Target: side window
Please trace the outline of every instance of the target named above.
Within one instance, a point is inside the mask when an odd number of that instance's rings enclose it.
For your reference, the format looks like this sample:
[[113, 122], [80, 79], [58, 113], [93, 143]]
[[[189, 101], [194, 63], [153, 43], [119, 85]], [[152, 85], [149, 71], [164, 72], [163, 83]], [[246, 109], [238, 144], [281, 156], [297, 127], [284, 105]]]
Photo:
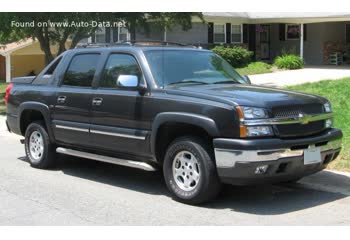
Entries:
[[60, 58], [56, 59], [53, 63], [45, 73], [44, 75], [52, 75], [59, 64], [62, 58], [61, 56]]
[[99, 54], [81, 54], [73, 57], [67, 71], [64, 76], [63, 85], [76, 86], [87, 87], [91, 87], [91, 86], [93, 79], [97, 66], [99, 58]]
[[133, 56], [126, 54], [112, 54], [108, 59], [102, 75], [102, 77], [100, 81], [100, 87], [105, 88], [117, 88], [117, 81], [120, 75], [131, 75], [135, 76], [139, 79], [141, 78], [142, 74], [138, 64], [136, 60]]

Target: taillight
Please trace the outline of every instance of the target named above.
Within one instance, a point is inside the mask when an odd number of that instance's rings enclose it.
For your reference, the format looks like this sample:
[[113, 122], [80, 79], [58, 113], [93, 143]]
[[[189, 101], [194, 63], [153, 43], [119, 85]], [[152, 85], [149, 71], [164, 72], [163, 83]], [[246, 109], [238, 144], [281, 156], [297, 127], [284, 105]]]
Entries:
[[8, 103], [10, 95], [11, 90], [13, 86], [13, 83], [11, 83], [7, 86], [5, 94], [5, 103]]

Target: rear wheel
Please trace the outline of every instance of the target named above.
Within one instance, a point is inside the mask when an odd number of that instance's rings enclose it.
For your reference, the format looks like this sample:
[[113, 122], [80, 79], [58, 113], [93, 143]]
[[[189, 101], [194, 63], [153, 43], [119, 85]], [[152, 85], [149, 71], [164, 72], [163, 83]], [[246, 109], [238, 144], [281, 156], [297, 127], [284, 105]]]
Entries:
[[46, 129], [44, 123], [40, 121], [37, 121], [32, 123], [27, 127], [25, 135], [25, 152], [31, 166], [36, 168], [45, 169], [49, 168], [53, 166], [56, 158], [55, 146], [50, 142], [48, 134]]
[[168, 147], [165, 157], [163, 167], [164, 177], [168, 188], [176, 200], [189, 204], [200, 204], [214, 199], [220, 191], [221, 185], [219, 178], [218, 178], [213, 156], [212, 151], [206, 142], [196, 137], [183, 137], [176, 140]]

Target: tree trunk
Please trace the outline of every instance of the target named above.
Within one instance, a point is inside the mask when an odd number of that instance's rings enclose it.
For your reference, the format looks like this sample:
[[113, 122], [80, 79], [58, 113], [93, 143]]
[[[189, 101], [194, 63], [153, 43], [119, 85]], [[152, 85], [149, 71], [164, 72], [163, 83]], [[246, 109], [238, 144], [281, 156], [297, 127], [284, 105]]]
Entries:
[[85, 38], [91, 37], [95, 31], [95, 29], [91, 30], [93, 31], [87, 32], [83, 30], [85, 29], [80, 29], [74, 33], [73, 36], [70, 47], [70, 49], [74, 49], [81, 40]]
[[50, 48], [50, 42], [48, 34], [48, 29], [44, 29], [44, 32], [42, 28], [39, 28], [35, 30], [35, 34], [34, 35], [38, 40], [39, 41], [41, 50], [44, 52], [45, 56], [45, 64], [48, 65], [54, 58]]
[[44, 50], [45, 54], [45, 65], [47, 66], [54, 58], [50, 50], [48, 49], [50, 48]]
[[131, 20], [129, 24], [128, 29], [130, 33], [130, 40], [132, 41], [136, 41], [136, 22], [135, 20]]
[[69, 36], [69, 35], [68, 31], [64, 31], [63, 36], [62, 34], [62, 38], [60, 38], [59, 43], [59, 47], [58, 51], [57, 56], [64, 52], [65, 50], [66, 52], [66, 42]]
[[90, 36], [82, 33], [76, 33], [73, 38], [71, 42], [70, 49], [74, 49], [81, 40]]

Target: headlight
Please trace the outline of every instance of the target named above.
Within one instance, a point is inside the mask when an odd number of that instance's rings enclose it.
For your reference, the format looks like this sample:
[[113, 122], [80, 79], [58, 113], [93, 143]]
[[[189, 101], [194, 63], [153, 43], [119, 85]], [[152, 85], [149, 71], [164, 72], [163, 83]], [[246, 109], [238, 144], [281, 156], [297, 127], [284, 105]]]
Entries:
[[331, 104], [328, 102], [324, 104], [324, 111], [327, 113], [332, 112]]
[[249, 137], [254, 137], [267, 136], [271, 136], [273, 135], [273, 131], [271, 127], [272, 126], [247, 126], [246, 129], [246, 136]]
[[240, 121], [240, 137], [244, 138], [247, 137], [258, 137], [269, 136], [273, 136], [274, 134], [273, 130], [271, 126], [246, 126], [244, 122], [246, 120], [262, 119], [267, 118], [269, 117], [267, 112], [264, 109], [252, 107], [242, 107], [238, 106], [237, 109]]
[[252, 107], [242, 107], [243, 115], [244, 115], [244, 119], [255, 119], [268, 118], [268, 114], [267, 113], [264, 109]]

